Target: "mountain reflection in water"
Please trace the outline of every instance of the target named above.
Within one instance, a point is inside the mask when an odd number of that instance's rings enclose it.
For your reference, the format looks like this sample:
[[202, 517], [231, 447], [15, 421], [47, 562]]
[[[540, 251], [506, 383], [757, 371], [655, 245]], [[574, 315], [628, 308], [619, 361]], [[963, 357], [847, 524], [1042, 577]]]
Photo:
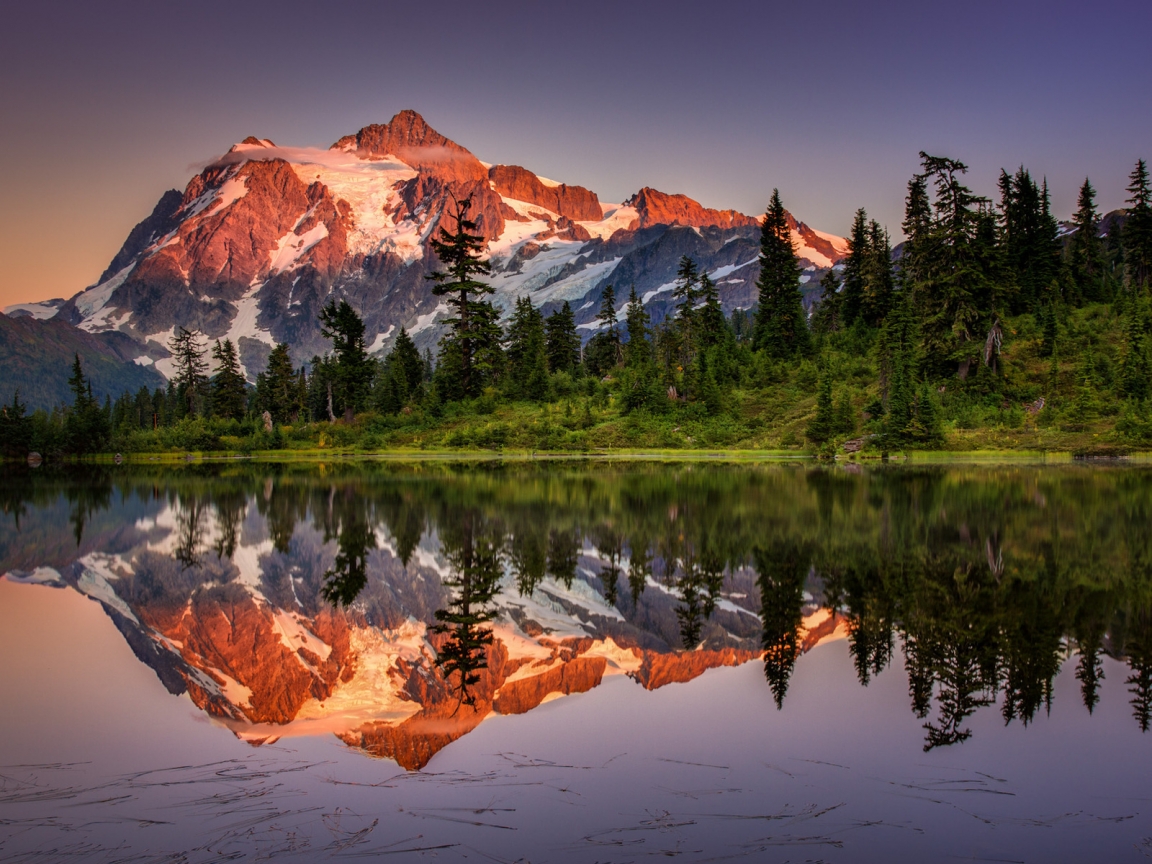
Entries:
[[1134, 722], [1147, 732], [1152, 712], [1152, 473], [1140, 468], [973, 467], [881, 468], [859, 472], [823, 467], [703, 465], [346, 463], [11, 471], [0, 480], [0, 569], [9, 579], [71, 586], [100, 602], [137, 655], [173, 693], [187, 692], [199, 707], [254, 744], [286, 735], [330, 731], [352, 746], [415, 770], [490, 714], [523, 713], [556, 696], [592, 690], [609, 674], [629, 675], [648, 690], [695, 678], [707, 669], [759, 660], [777, 708], [783, 709], [797, 657], [824, 639], [846, 636], [858, 680], [865, 686], [901, 653], [911, 710], [924, 721], [924, 750], [962, 742], [972, 734], [965, 721], [981, 707], [1026, 725], [1050, 707], [1055, 676], [1073, 654], [1085, 710], [1098, 704], [1103, 654], [1124, 661]]

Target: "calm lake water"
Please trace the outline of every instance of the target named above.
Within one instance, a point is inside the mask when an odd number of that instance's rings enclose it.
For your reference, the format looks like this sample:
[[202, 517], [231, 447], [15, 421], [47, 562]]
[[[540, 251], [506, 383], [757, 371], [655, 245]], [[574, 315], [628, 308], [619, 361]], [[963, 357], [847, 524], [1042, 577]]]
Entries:
[[1152, 852], [1152, 468], [1032, 465], [888, 467], [581, 462], [421, 464], [340, 462], [14, 470], [0, 476], [0, 861], [129, 862], [383, 860], [631, 862], [666, 855], [688, 861], [1144, 861]]

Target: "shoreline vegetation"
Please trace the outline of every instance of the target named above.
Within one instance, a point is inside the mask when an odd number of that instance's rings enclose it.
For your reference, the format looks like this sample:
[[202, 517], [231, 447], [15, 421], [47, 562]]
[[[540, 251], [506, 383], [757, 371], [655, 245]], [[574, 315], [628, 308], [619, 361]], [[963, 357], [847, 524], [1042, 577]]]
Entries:
[[189, 454], [284, 456], [464, 454], [611, 456], [717, 454], [732, 458], [882, 459], [936, 453], [947, 459], [982, 453], [1061, 454], [1084, 458], [1117, 458], [1152, 452], [1152, 189], [1143, 159], [1130, 174], [1128, 209], [1101, 219], [1086, 179], [1073, 221], [1061, 227], [1050, 213], [1047, 186], [1037, 184], [1025, 169], [1001, 174], [999, 203], [974, 195], [962, 182], [964, 163], [921, 153], [922, 170], [908, 182], [903, 243], [893, 251], [887, 230], [857, 210], [845, 259], [825, 273], [812, 310], [804, 308], [804, 281], [783, 203], [775, 189], [762, 222], [757, 304], [724, 314], [717, 283], [688, 256], [681, 258], [667, 318], [654, 322], [633, 285], [626, 298], [605, 285], [590, 340], [583, 340], [568, 302], [548, 314], [521, 296], [505, 321], [491, 300], [484, 240], [469, 217], [470, 199], [450, 202], [429, 252], [440, 268], [425, 277], [450, 314], [436, 354], [420, 352], [402, 327], [383, 360], [367, 353], [364, 320], [346, 300], [333, 297], [320, 313], [320, 328], [333, 350], [296, 367], [288, 344], [277, 344], [252, 387], [233, 343], [179, 327], [168, 344], [174, 369], [167, 388], [98, 399], [77, 355], [69, 382], [74, 402], [28, 415], [17, 391], [0, 412], [0, 456], [23, 461], [31, 451], [55, 462], [106, 452], [148, 459]]

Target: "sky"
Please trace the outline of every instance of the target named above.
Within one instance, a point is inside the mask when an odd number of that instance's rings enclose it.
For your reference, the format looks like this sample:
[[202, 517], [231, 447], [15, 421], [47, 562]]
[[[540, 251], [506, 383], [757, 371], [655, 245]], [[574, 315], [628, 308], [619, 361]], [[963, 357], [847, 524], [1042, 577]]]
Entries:
[[249, 134], [296, 146], [328, 146], [341, 136], [410, 108], [484, 161], [522, 165], [548, 178], [592, 188], [605, 202], [622, 201], [643, 186], [689, 195], [707, 206], [760, 214], [775, 187], [793, 215], [818, 229], [844, 235], [858, 206], [899, 235], [905, 189], [922, 150], [963, 160], [975, 191], [995, 197], [998, 171], [1024, 165], [1037, 177], [1047, 177], [1058, 217], [1071, 215], [1084, 177], [1092, 179], [1101, 212], [1123, 206], [1128, 176], [1137, 158], [1152, 158], [1152, 4], [1146, 0], [905, 2], [826, 0], [822, 2], [521, 2], [242, 2], [7, 2], [0, 37], [0, 305], [73, 295], [99, 277], [131, 229], [169, 188], [182, 188], [203, 165]]

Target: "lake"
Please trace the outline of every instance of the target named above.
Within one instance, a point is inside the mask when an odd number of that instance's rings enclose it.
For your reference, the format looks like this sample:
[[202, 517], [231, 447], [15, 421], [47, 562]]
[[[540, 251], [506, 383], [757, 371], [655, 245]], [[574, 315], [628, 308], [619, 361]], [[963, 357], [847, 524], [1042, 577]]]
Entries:
[[0, 853], [2, 861], [162, 862], [383, 860], [634, 862], [661, 856], [690, 861], [1144, 861], [1152, 854], [1152, 468], [1138, 465], [1035, 464], [845, 465], [587, 460], [454, 462], [332, 461], [4, 468], [0, 485]]

